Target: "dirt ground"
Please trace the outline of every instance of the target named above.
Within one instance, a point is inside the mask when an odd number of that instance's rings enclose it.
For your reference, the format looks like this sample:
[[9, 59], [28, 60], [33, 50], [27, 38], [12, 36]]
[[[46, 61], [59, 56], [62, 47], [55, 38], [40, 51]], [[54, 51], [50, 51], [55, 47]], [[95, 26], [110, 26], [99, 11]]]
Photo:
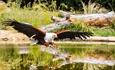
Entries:
[[[0, 44], [27, 44], [31, 43], [30, 39], [25, 35], [22, 33], [16, 32], [18, 31], [10, 30], [0, 30]], [[87, 39], [82, 41], [81, 40], [77, 41], [79, 40], [75, 41], [77, 40], [73, 41], [55, 41], [55, 43], [65, 43], [76, 44], [74, 43], [79, 44], [110, 44], [115, 45], [115, 37], [103, 37], [93, 36]]]
[[29, 43], [30, 41], [28, 37], [22, 33], [17, 32], [15, 31], [1, 30], [0, 31], [0, 41], [1, 45], [3, 43], [15, 43], [13, 44], [20, 43], [25, 43], [25, 42]]

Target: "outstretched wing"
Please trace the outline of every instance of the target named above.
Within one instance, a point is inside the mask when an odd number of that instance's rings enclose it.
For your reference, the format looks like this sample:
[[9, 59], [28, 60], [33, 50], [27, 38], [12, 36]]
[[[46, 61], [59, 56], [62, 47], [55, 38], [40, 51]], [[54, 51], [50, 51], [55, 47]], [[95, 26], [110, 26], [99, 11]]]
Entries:
[[76, 37], [80, 38], [81, 39], [88, 39], [86, 38], [92, 36], [92, 33], [88, 32], [73, 31], [67, 30], [65, 31], [58, 32], [56, 33], [58, 37], [56, 40], [69, 38], [70, 39], [76, 39]]
[[34, 37], [34, 39], [38, 39], [36, 40], [44, 38], [45, 34], [44, 32], [40, 30], [33, 27], [32, 25], [19, 22], [18, 21], [9, 19], [9, 20], [4, 21], [3, 23], [7, 24], [5, 25], [13, 26], [13, 28], [22, 33], [23, 33], [29, 37], [35, 36]]

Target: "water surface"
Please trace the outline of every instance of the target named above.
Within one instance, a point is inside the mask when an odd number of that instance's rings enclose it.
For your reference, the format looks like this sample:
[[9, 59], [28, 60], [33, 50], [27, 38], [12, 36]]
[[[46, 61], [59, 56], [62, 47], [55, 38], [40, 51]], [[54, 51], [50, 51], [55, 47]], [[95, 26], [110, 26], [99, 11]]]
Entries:
[[[40, 69], [42, 70], [46, 68], [54, 70], [86, 70], [115, 70], [115, 45], [99, 44], [96, 45], [92, 44], [87, 44], [89, 45], [83, 44], [63, 44], [65, 43], [57, 45], [59, 46], [58, 50], [52, 50], [51, 48], [49, 53], [49, 51], [46, 51], [50, 49], [45, 49], [44, 51], [41, 51], [40, 46], [36, 45], [28, 45], [30, 46], [24, 45], [1, 45], [0, 52], [0, 62], [1, 60], [0, 67], [1, 69], [10, 70], [10, 69], [21, 70], [22, 68], [26, 70], [29, 69], [30, 69], [31, 65], [35, 65], [36, 66]], [[68, 60], [67, 57], [65, 62], [63, 59], [53, 60], [59, 57], [54, 56], [54, 53], [52, 54], [53, 51], [59, 51], [59, 55], [63, 57], [65, 55], [69, 55], [71, 56]]]

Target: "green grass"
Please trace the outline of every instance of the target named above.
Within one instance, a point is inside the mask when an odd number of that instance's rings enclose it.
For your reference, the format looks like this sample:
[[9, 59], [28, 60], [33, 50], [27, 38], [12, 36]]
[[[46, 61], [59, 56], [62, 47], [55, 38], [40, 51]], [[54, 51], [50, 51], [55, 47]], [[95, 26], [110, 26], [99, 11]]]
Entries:
[[115, 36], [115, 23], [114, 21], [111, 25], [103, 27], [90, 26], [86, 25], [83, 21], [74, 21], [73, 23], [75, 24], [65, 28], [68, 29], [81, 31], [85, 31], [92, 32], [94, 36]]
[[96, 28], [93, 30], [96, 36], [115, 36], [115, 30], [110, 28]]
[[100, 5], [99, 3], [93, 2], [92, 4], [91, 0], [89, 0], [88, 4], [86, 5], [82, 0], [81, 3], [83, 7], [84, 14], [86, 14], [99, 13], [108, 12], [108, 10]]
[[40, 27], [41, 26], [46, 25], [52, 22], [51, 20], [51, 16], [57, 16], [58, 14], [58, 12], [54, 11], [50, 12], [52, 11], [42, 10], [44, 9], [40, 10], [39, 9], [37, 10], [32, 9], [24, 8], [26, 9], [21, 9], [17, 7], [11, 7], [11, 9], [10, 7], [11, 11], [7, 13], [2, 13], [0, 16], [0, 21], [2, 21], [8, 19], [14, 19], [21, 22], [26, 22], [31, 24], [36, 27]]

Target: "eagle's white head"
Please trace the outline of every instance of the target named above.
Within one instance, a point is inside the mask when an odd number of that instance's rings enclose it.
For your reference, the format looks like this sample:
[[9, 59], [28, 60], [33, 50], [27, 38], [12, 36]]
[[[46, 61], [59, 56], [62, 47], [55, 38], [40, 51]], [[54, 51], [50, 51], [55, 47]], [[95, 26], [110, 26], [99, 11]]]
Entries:
[[57, 38], [57, 34], [55, 33], [46, 33], [45, 37], [44, 38], [45, 41], [48, 42], [53, 42], [55, 37], [56, 38]]

